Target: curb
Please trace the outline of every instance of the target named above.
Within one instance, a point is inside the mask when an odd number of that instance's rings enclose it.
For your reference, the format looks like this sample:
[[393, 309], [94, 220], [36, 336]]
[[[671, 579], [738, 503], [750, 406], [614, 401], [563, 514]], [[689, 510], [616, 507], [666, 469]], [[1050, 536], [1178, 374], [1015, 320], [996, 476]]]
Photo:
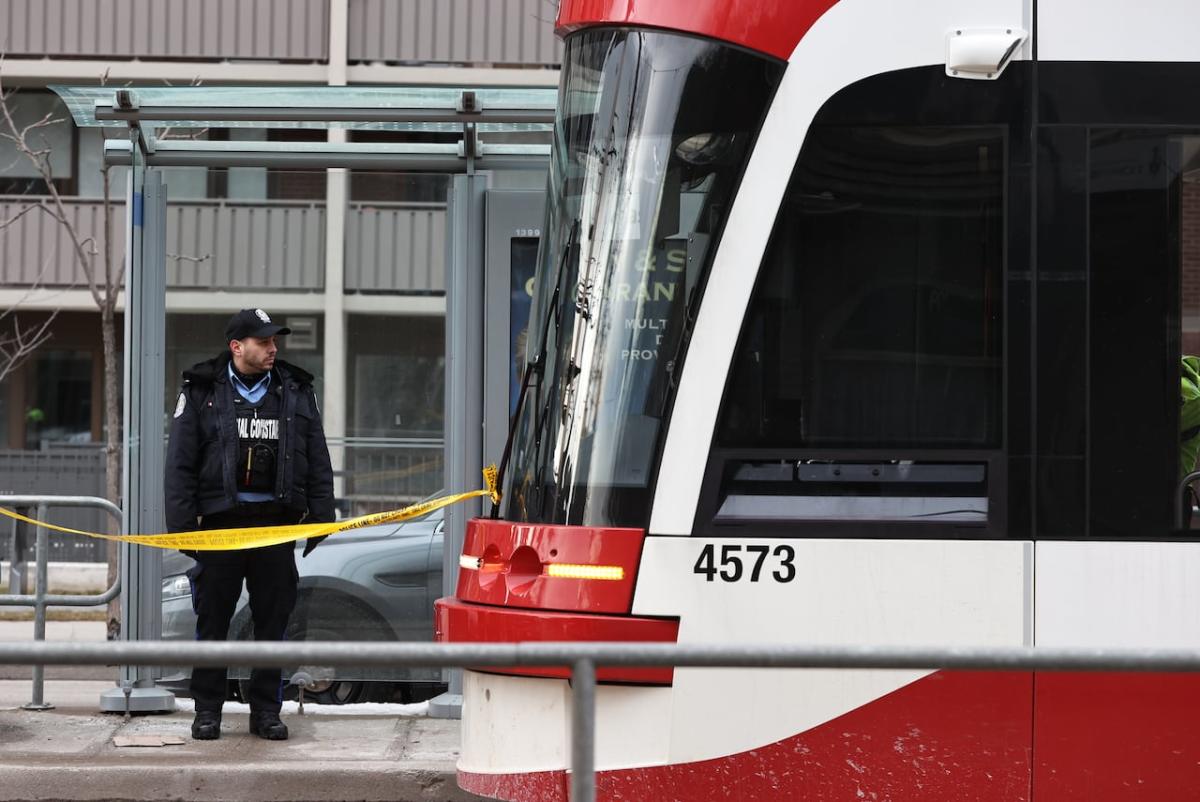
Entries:
[[131, 802], [192, 802], [245, 802], [248, 790], [253, 789], [253, 799], [262, 802], [477, 802], [481, 798], [457, 788], [455, 773], [441, 765], [415, 766], [410, 763], [401, 768], [390, 762], [368, 761], [358, 764], [309, 762], [302, 767], [276, 764], [249, 764], [210, 766], [137, 765], [133, 758], [126, 765], [50, 766], [0, 766], [0, 785], [7, 800], [22, 802], [127, 800]]
[[[58, 594], [98, 595], [107, 590], [107, 563], [71, 562], [48, 562], [48, 592]], [[0, 562], [0, 584], [8, 589], [10, 582], [9, 571], [11, 562], [7, 560]], [[36, 569], [36, 563], [31, 559], [27, 564], [30, 575], [30, 591], [32, 593], [33, 573]]]

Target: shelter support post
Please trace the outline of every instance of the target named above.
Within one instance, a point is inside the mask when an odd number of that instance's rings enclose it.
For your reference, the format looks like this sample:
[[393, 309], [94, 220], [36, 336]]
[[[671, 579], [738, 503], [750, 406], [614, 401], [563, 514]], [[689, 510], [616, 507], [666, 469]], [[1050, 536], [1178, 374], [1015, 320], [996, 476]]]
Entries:
[[[483, 340], [484, 266], [482, 236], [484, 201], [489, 175], [472, 172], [453, 177], [447, 227], [448, 241], [447, 276], [445, 437], [446, 447], [446, 492], [453, 493], [475, 489], [480, 485], [483, 462]], [[480, 514], [481, 506], [477, 499], [448, 508], [443, 540], [443, 596], [454, 595], [467, 520]], [[443, 718], [460, 718], [462, 703], [462, 671], [458, 668], [446, 670], [447, 692], [430, 701], [430, 716]]]
[[[163, 423], [164, 397], [166, 188], [158, 170], [145, 167], [138, 141], [141, 131], [131, 127], [134, 157], [128, 178], [126, 212], [126, 299], [124, 349], [124, 435], [122, 485], [125, 532], [150, 533], [164, 531], [162, 476], [165, 459]], [[128, 641], [148, 641], [161, 639], [161, 550], [121, 542], [121, 638]], [[100, 708], [106, 712], [157, 712], [174, 710], [174, 694], [155, 685], [155, 668], [127, 665], [120, 668], [119, 686], [101, 693]]]

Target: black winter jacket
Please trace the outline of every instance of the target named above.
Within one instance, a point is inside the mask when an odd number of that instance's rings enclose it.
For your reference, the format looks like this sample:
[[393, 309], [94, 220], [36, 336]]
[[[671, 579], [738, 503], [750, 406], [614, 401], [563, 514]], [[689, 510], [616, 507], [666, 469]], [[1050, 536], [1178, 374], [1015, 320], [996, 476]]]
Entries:
[[[232, 387], [227, 373], [231, 355], [227, 352], [184, 371], [182, 388], [171, 424], [165, 471], [165, 514], [169, 533], [197, 530], [197, 517], [228, 510], [236, 505], [235, 467], [237, 460], [238, 444]], [[294, 365], [276, 359], [271, 392], [282, 387], [282, 399], [279, 444], [281, 460], [277, 468], [275, 494], [278, 501], [312, 523], [335, 521], [332, 468], [312, 383], [312, 375]]]

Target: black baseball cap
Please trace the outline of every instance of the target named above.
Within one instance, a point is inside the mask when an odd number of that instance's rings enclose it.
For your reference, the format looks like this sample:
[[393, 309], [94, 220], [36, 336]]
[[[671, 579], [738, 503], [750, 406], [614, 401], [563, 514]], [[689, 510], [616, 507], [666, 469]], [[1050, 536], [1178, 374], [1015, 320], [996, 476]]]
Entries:
[[266, 338], [276, 335], [286, 335], [292, 333], [289, 328], [273, 323], [267, 313], [261, 309], [244, 309], [231, 316], [225, 330], [225, 338], [227, 342], [233, 340], [241, 340], [249, 337]]

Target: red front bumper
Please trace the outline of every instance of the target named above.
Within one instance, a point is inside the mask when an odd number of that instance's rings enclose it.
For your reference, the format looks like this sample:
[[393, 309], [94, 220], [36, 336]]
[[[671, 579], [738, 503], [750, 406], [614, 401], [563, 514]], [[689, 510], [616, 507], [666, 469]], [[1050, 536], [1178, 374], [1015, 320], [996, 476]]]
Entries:
[[[676, 642], [679, 620], [632, 616], [630, 612], [644, 532], [633, 529], [528, 525], [478, 518], [468, 523], [456, 597], [439, 599], [435, 604], [436, 639], [441, 642], [505, 643], [522, 642]], [[597, 667], [597, 681], [605, 682], [670, 685], [673, 675], [672, 668]], [[620, 567], [620, 579], [587, 579], [552, 576], [544, 569], [552, 564]], [[571, 670], [565, 666], [492, 668], [488, 671], [523, 676], [568, 678]]]

